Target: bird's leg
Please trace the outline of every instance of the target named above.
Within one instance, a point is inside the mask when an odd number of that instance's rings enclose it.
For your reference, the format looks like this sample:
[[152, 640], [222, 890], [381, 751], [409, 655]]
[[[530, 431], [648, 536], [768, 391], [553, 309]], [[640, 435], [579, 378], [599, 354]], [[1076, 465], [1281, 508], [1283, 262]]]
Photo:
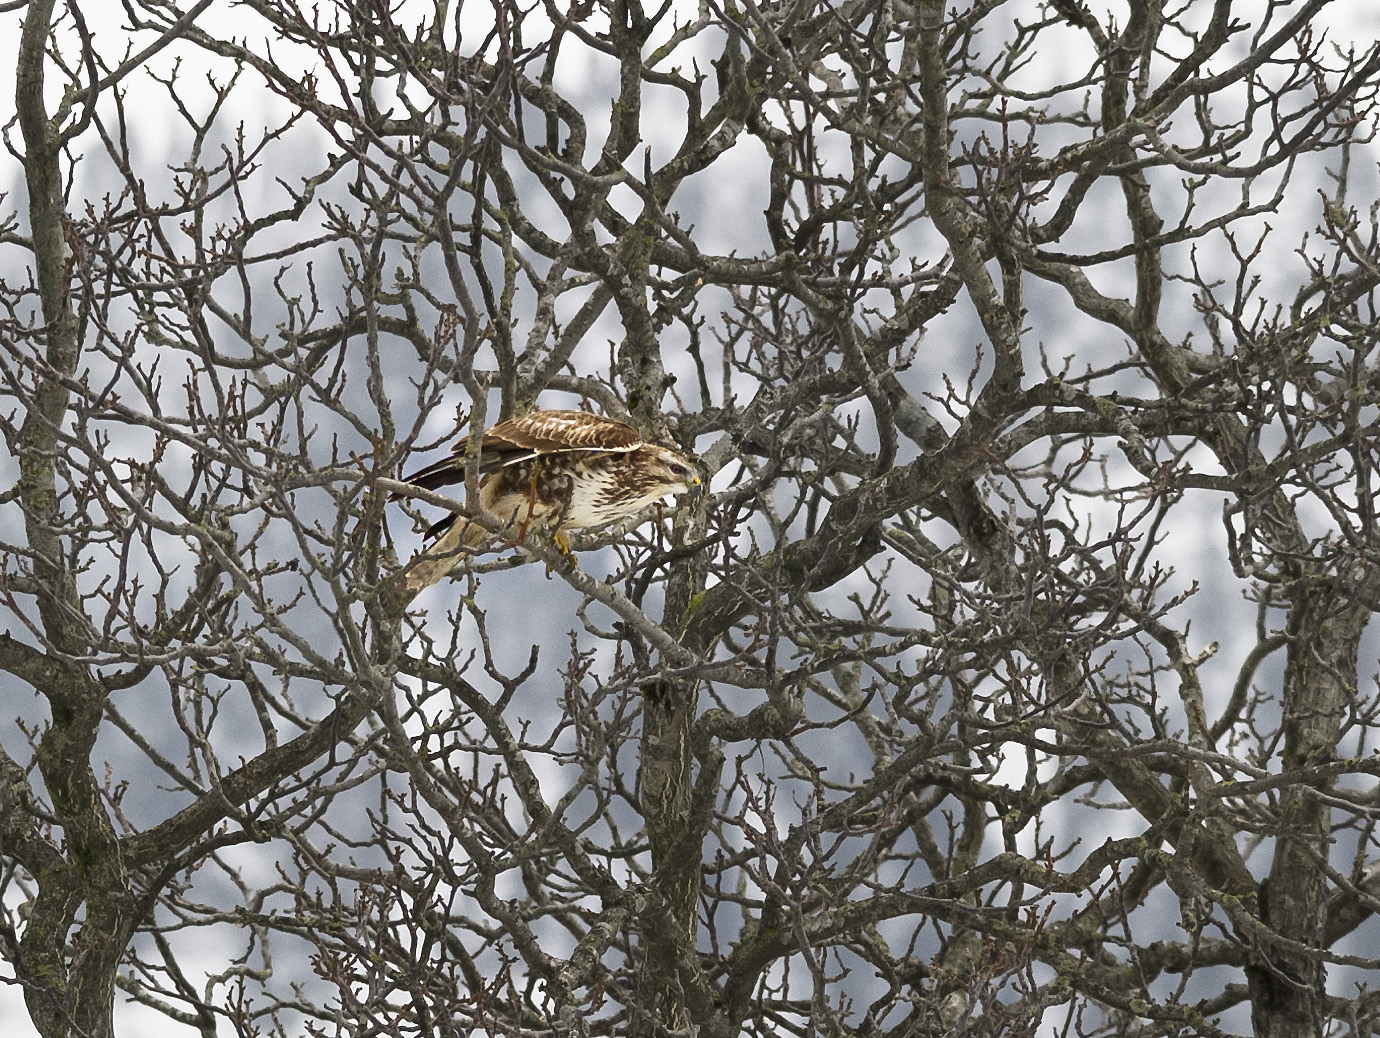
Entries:
[[[578, 562], [562, 529], [562, 525], [568, 516], [572, 502], [574, 490], [574, 478], [566, 475], [562, 506], [553, 521], [549, 523], [552, 539], [555, 545], [569, 563], [573, 569], [578, 569]], [[548, 577], [550, 572], [548, 565]]]
[[527, 506], [526, 519], [519, 524], [518, 537], [518, 543], [525, 541], [527, 529], [534, 517], [537, 490], [540, 474], [540, 467], [534, 460], [531, 467], [532, 473], [529, 490], [529, 497]]

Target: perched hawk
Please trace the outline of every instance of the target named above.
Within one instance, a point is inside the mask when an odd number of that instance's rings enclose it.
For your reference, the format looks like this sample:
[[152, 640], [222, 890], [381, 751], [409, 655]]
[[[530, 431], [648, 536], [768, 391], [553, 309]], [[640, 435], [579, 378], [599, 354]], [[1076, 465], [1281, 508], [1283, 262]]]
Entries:
[[[670, 494], [679, 494], [700, 483], [693, 462], [667, 447], [645, 441], [632, 425], [590, 413], [570, 410], [539, 410], [504, 421], [486, 431], [480, 439], [477, 466], [480, 482], [480, 505], [484, 512], [506, 524], [504, 534], [519, 542], [533, 525], [552, 534], [563, 551], [568, 549], [562, 531], [602, 526], [627, 517]], [[478, 548], [494, 538], [492, 532], [453, 514], [432, 526], [426, 535], [437, 540], [408, 570], [407, 589], [415, 593], [438, 581], [455, 566], [461, 547]], [[406, 482], [430, 490], [464, 482], [469, 458], [468, 437], [459, 443], [450, 457], [405, 477]]]

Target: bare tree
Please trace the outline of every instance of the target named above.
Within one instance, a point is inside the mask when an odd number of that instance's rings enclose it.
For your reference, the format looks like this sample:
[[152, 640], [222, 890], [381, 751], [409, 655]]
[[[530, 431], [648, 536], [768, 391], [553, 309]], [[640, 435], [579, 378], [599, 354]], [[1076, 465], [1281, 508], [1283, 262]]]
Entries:
[[[520, 4], [128, 0], [95, 19], [91, 4], [4, 3], [17, 86], [6, 138], [17, 175], [0, 217], [4, 470], [0, 554], [5, 708], [0, 738], [0, 971], [41, 1035], [102, 1036], [157, 1016], [202, 1034], [1059, 1035], [1367, 1035], [1380, 1030], [1377, 814], [1377, 444], [1376, 294], [1380, 273], [1375, 126], [1380, 46], [1352, 38], [1329, 0], [856, 2]], [[575, 538], [579, 567], [544, 537], [460, 560], [450, 579], [409, 602], [398, 576], [441, 500], [389, 501], [410, 462], [532, 406], [591, 406], [700, 456], [710, 490], [678, 508]]]

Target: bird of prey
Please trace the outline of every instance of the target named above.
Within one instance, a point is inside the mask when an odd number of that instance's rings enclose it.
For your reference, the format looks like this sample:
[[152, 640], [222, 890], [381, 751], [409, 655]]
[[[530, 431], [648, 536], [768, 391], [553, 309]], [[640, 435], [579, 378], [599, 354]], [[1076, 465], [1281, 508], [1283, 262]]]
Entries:
[[[571, 410], [538, 410], [498, 423], [483, 434], [478, 445], [479, 505], [487, 516], [504, 524], [501, 536], [520, 543], [532, 526], [550, 533], [564, 552], [569, 550], [562, 531], [604, 526], [632, 515], [667, 496], [681, 493], [700, 484], [694, 463], [672, 449], [643, 439], [631, 425], [591, 413]], [[453, 514], [430, 527], [425, 536], [436, 541], [410, 565], [406, 578], [408, 591], [415, 593], [439, 581], [456, 565], [462, 548], [480, 548], [496, 536], [482, 525]], [[429, 490], [464, 483], [470, 458], [468, 437], [460, 441], [450, 456], [403, 478], [405, 482]]]

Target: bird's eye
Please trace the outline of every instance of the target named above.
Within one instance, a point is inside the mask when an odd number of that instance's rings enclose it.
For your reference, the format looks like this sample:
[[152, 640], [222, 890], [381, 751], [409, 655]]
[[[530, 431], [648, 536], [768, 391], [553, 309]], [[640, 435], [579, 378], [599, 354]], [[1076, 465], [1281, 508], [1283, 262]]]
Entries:
[[688, 467], [679, 463], [671, 463], [670, 470], [674, 476], [682, 478], [690, 475], [690, 471]]

